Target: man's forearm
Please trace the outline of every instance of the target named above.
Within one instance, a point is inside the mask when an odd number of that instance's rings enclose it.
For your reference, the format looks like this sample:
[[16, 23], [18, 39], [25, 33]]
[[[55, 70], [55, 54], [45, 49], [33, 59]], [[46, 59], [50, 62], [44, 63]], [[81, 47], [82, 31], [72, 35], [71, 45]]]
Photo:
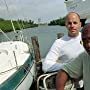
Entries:
[[59, 71], [56, 77], [56, 90], [64, 90], [65, 85], [68, 79], [68, 76], [66, 72], [62, 70], [60, 71]]

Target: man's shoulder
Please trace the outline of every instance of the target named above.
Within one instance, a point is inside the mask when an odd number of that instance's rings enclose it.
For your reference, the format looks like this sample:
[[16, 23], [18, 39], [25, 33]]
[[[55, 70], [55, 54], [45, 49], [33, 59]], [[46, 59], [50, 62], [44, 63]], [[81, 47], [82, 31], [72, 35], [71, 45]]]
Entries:
[[61, 38], [57, 39], [56, 38], [56, 42], [65, 41], [68, 39], [68, 36], [66, 35], [62, 36]]
[[89, 57], [88, 53], [85, 51], [84, 51], [80, 54], [79, 55], [76, 59], [78, 59], [83, 60], [87, 58], [85, 57]]

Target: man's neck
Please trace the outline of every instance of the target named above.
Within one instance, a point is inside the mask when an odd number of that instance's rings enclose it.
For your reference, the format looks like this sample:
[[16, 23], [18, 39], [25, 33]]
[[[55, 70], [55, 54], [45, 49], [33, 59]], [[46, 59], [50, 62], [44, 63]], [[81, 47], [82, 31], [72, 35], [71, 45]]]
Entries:
[[79, 34], [80, 33], [76, 34], [69, 34], [68, 32], [68, 36], [73, 38], [78, 36]]

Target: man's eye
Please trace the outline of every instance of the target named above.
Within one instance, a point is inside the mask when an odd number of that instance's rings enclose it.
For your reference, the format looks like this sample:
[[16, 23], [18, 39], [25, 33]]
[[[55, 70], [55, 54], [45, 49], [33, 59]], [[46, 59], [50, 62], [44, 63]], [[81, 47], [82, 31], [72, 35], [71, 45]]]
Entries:
[[68, 24], [71, 24], [69, 25], [73, 24], [77, 24], [77, 22], [68, 22]]
[[71, 25], [73, 23], [69, 22], [67, 23]]
[[73, 24], [77, 24], [77, 22], [73, 22]]

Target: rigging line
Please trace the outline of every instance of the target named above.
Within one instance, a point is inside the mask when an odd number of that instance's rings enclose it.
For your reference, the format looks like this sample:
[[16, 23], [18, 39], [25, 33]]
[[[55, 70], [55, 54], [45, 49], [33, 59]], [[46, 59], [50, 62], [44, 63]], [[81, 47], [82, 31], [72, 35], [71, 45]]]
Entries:
[[[25, 26], [24, 25], [22, 19], [20, 24], [19, 20], [18, 18], [18, 20], [16, 22], [20, 30], [20, 40], [23, 41], [24, 41], [23, 30]], [[19, 18], [18, 15], [16, 12], [16, 16]], [[16, 1], [17, 0], [15, 0], [15, 1]], [[17, 33], [17, 32], [16, 31], [16, 33]]]
[[[18, 17], [17, 24], [20, 30], [23, 30], [25, 26], [24, 25], [22, 19], [20, 24], [19, 20], [18, 22], [19, 18], [17, 13], [16, 12], [17, 19]], [[18, 0], [13, 0], [16, 1]], [[19, 8], [20, 8], [20, 7], [19, 6]]]
[[[23, 20], [21, 20], [21, 24], [18, 20], [17, 23], [18, 27], [19, 25], [20, 30], [20, 34], [21, 36], [20, 37], [21, 41], [24, 41], [23, 28], [24, 30], [25, 26]], [[16, 14], [19, 19], [18, 15], [18, 13]], [[15, 0], [15, 1], [16, 1], [17, 0]]]
[[1, 33], [9, 40], [11, 39], [5, 34], [1, 28], [0, 29]]
[[8, 13], [9, 13], [8, 5], [7, 4], [5, 0], [4, 0]]
[[[8, 14], [10, 13], [9, 10], [6, 0], [4, 0], [6, 7]], [[11, 19], [11, 24], [14, 32], [16, 33], [16, 31], [12, 20]], [[9, 16], [10, 16], [10, 15], [9, 14]]]
[[[17, 13], [15, 13], [16, 16], [18, 20], [16, 21], [19, 28], [21, 31], [23, 29], [20, 24], [19, 22], [19, 18]], [[15, 6], [17, 9], [16, 5]], [[15, 1], [17, 0], [13, 0]]]
[[[17, 33], [15, 29], [15, 27], [12, 20], [11, 21], [12, 26], [14, 33], [18, 34]], [[6, 7], [8, 13], [10, 13], [9, 10], [6, 0], [4, 0]], [[17, 23], [21, 31], [21, 28], [19, 22], [17, 21], [19, 23]], [[24, 38], [22, 37], [19, 38], [24, 41]], [[22, 34], [21, 36], [23, 36]]]

